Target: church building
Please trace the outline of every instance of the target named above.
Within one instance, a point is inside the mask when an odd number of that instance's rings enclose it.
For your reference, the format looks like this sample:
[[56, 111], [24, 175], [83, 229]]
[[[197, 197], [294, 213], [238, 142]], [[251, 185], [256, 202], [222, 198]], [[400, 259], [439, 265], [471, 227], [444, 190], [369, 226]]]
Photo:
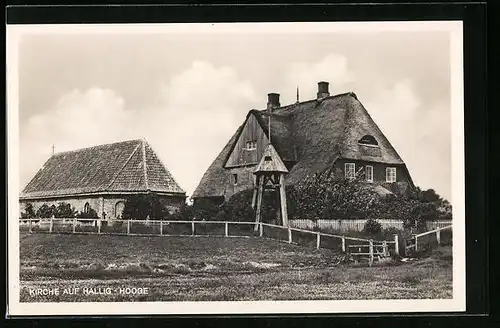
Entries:
[[51, 156], [22, 191], [19, 198], [22, 212], [26, 204], [31, 203], [35, 211], [44, 204], [57, 206], [61, 202], [69, 203], [76, 211], [87, 212], [91, 209], [95, 210], [100, 218], [112, 219], [121, 218], [127, 196], [137, 194], [154, 193], [160, 198], [171, 213], [179, 209], [186, 199], [186, 194], [146, 141], [139, 139], [101, 145], [77, 150], [57, 153]]

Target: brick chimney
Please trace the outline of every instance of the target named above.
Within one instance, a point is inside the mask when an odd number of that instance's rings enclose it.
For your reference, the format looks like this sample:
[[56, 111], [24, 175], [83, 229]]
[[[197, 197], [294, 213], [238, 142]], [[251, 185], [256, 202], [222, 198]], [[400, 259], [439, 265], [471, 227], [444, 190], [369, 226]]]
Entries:
[[322, 82], [318, 82], [318, 86], [317, 99], [321, 99], [322, 98], [327, 97], [330, 95], [329, 90], [329, 83], [324, 81], [320, 81]]
[[279, 96], [281, 96], [277, 93], [269, 93], [268, 96], [267, 109], [270, 110], [280, 107]]

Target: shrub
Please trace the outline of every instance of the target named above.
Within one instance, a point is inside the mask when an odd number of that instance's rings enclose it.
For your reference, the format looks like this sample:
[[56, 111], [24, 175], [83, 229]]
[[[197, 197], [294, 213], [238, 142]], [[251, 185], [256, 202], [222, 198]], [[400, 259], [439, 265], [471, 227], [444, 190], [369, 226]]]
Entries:
[[40, 206], [40, 207], [37, 211], [36, 216], [40, 218], [49, 218], [55, 215], [56, 209], [55, 205], [49, 206], [46, 204], [44, 204]]
[[70, 218], [74, 217], [75, 213], [75, 209], [68, 203], [62, 202], [60, 202], [57, 207], [54, 214], [54, 217], [59, 218]]
[[381, 233], [382, 232], [382, 228], [381, 224], [377, 221], [373, 219], [369, 218], [365, 223], [363, 230], [363, 232], [371, 236], [374, 236]]
[[170, 216], [170, 214], [163, 200], [153, 193], [149, 193], [147, 194], [139, 194], [131, 195], [126, 198], [124, 207], [122, 215], [123, 219], [145, 219], [149, 216], [150, 219], [164, 219]]
[[197, 199], [194, 204], [193, 207], [193, 214], [195, 219], [198, 220], [213, 220], [216, 218], [219, 211], [219, 206], [215, 205], [214, 202], [209, 199], [205, 199], [201, 198], [203, 199]]
[[36, 217], [36, 214], [34, 210], [33, 204], [28, 202], [28, 203], [25, 204], [25, 208], [24, 211], [21, 212], [21, 218], [24, 219], [31, 219]]

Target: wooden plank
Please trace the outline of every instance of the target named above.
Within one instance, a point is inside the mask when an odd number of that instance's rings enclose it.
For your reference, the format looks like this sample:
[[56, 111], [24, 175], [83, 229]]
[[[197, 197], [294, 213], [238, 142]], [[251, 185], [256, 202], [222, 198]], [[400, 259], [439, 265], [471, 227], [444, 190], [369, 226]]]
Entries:
[[162, 231], [163, 229], [163, 222], [164, 221], [160, 220], [160, 235], [164, 234], [163, 233]]
[[288, 242], [291, 243], [292, 243], [292, 233], [290, 228], [288, 228]]
[[345, 239], [343, 236], [342, 241], [342, 252], [346, 252], [346, 246]]
[[225, 226], [225, 236], [228, 237], [228, 224], [226, 221]]
[[195, 226], [194, 221], [191, 221], [192, 235], [193, 237], [195, 234]]
[[288, 227], [289, 227], [288, 217], [287, 208], [287, 202], [285, 189], [284, 178], [284, 174], [280, 174], [280, 189], [279, 187], [280, 193], [280, 198], [282, 221], [283, 226]]
[[372, 262], [373, 264], [374, 258], [373, 243], [373, 242], [374, 241], [370, 240], [370, 257], [369, 262], [371, 266]]
[[130, 233], [130, 221], [132, 220], [128, 220], [127, 223], [127, 235], [131, 234]]
[[263, 235], [263, 225], [261, 221], [259, 228], [260, 232], [259, 230], [259, 236], [262, 237]]
[[394, 237], [395, 248], [395, 252], [398, 256], [399, 254], [399, 238], [398, 234], [395, 234]]
[[441, 230], [437, 230], [436, 233], [437, 244], [439, 245], [441, 244], [441, 240], [440, 235]]
[[261, 174], [258, 178], [258, 189], [256, 211], [255, 227], [255, 231], [257, 231], [258, 225], [257, 225], [260, 221], [261, 223], [261, 212], [262, 202], [263, 184], [264, 176], [262, 175]]
[[320, 235], [321, 234], [317, 233], [316, 248], [319, 249], [320, 247]]

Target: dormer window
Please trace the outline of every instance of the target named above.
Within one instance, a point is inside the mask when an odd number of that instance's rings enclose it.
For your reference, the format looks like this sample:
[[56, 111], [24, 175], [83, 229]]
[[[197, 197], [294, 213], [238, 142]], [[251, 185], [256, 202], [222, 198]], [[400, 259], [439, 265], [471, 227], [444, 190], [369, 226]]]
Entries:
[[359, 139], [358, 142], [361, 145], [374, 146], [378, 146], [378, 143], [376, 139], [371, 135], [366, 135]]
[[272, 157], [270, 156], [266, 156], [264, 157], [264, 161], [268, 162], [266, 161], [272, 161]]
[[254, 139], [253, 141], [248, 141], [247, 140], [245, 149], [248, 150], [255, 150], [257, 147], [257, 143]]

